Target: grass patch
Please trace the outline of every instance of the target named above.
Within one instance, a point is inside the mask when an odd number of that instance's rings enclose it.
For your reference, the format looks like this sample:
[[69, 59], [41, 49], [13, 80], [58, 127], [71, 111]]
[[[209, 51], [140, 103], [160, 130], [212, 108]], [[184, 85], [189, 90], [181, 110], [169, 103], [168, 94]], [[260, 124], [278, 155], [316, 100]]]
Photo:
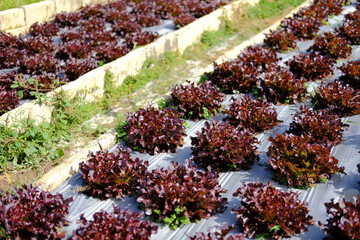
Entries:
[[8, 9], [21, 7], [21, 6], [33, 3], [36, 3], [44, 0], [0, 0], [0, 11], [6, 10]]
[[134, 92], [138, 90], [146, 84], [164, 76], [169, 76], [176, 65], [180, 64], [185, 60], [180, 56], [179, 52], [168, 52], [162, 55], [161, 55], [159, 59], [150, 58], [145, 61], [141, 70], [140, 73], [135, 76], [128, 76], [121, 85], [117, 88], [109, 87], [114, 90], [109, 92], [111, 98], [115, 98], [127, 95], [131, 95]]
[[246, 12], [247, 17], [250, 19], [262, 19], [269, 18], [273, 16], [276, 16], [281, 12], [291, 7], [295, 7], [299, 5], [303, 2], [305, 1], [301, 0], [260, 0], [259, 4], [254, 7], [249, 8]]
[[36, 124], [34, 120], [22, 120], [15, 124], [10, 126], [0, 125], [0, 173], [9, 170], [34, 169], [41, 167], [41, 163], [48, 162], [60, 158], [64, 155], [64, 151], [75, 138], [79, 135], [94, 134], [91, 132], [98, 132], [98, 130], [93, 130], [87, 125], [82, 124], [94, 116], [94, 115], [103, 111], [102, 105], [95, 103], [86, 103], [79, 96], [71, 100], [67, 100], [63, 92], [55, 94], [54, 99], [50, 100], [55, 109], [52, 114], [52, 118], [50, 123], [45, 121], [40, 124]]

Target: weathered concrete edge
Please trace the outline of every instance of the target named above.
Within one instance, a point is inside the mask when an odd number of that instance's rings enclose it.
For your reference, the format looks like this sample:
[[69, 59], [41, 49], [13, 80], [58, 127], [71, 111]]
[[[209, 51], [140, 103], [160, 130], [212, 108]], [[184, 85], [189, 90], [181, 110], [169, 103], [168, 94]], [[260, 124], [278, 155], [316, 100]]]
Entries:
[[46, 0], [41, 2], [25, 5], [21, 7], [0, 11], [0, 30], [6, 31], [15, 35], [24, 34], [30, 27], [33, 23], [46, 21], [51, 19], [58, 13], [64, 11], [68, 12], [77, 10], [81, 7], [88, 5], [101, 3], [103, 4], [111, 2], [113, 0]]
[[55, 189], [59, 186], [70, 177], [77, 172], [79, 167], [79, 163], [87, 160], [87, 157], [90, 151], [94, 152], [108, 149], [114, 145], [116, 141], [116, 131], [113, 129], [108, 132], [102, 135], [97, 139], [93, 141], [73, 155], [57, 166], [53, 168], [40, 179], [33, 183], [34, 186], [37, 186], [46, 191], [51, 191]]
[[[33, 184], [39, 187], [44, 190], [51, 191], [55, 190], [58, 187], [65, 181], [75, 174], [78, 170], [80, 162], [86, 161], [87, 154], [89, 151], [93, 151], [106, 150], [112, 147], [116, 142], [116, 133], [114, 129], [104, 134], [85, 147], [76, 154], [67, 159], [66, 161], [50, 171], [46, 174], [40, 179]], [[270, 31], [270, 30], [275, 29], [280, 25], [280, 20], [274, 24], [260, 33], [231, 50], [226, 53], [226, 57], [221, 57], [215, 62], [219, 63], [227, 59], [235, 58], [242, 50], [248, 46], [260, 43], [263, 41], [264, 35]], [[206, 67], [198, 74], [191, 79], [188, 79], [192, 82], [198, 81], [199, 77], [204, 73], [213, 70], [213, 65], [211, 64]], [[297, 12], [300, 8], [305, 7], [311, 4], [313, 0], [308, 0], [296, 8], [290, 13], [285, 17], [290, 17], [293, 13]]]
[[[101, 67], [99, 67], [85, 74], [76, 80], [63, 86], [54, 92], [62, 90], [70, 97], [80, 93], [86, 92], [85, 99], [91, 101], [103, 95], [104, 89], [104, 77], [106, 71], [111, 71], [115, 76], [116, 80], [115, 85], [119, 86], [127, 76], [134, 75], [139, 72], [146, 59], [153, 57], [155, 58], [168, 51], [178, 51], [182, 53], [185, 49], [200, 39], [202, 32], [209, 30], [215, 30], [219, 28], [222, 22], [222, 18], [227, 17], [231, 17], [234, 13], [239, 11], [244, 3], [255, 5], [260, 0], [240, 0], [218, 9], [207, 15], [180, 29], [161, 37], [153, 42], [147, 45], [134, 50], [122, 57]], [[51, 106], [45, 104], [39, 105], [36, 101], [32, 101], [0, 116], [0, 124], [11, 124], [21, 119], [31, 119], [50, 121], [52, 108]], [[53, 96], [53, 93], [49, 93], [48, 96]]]

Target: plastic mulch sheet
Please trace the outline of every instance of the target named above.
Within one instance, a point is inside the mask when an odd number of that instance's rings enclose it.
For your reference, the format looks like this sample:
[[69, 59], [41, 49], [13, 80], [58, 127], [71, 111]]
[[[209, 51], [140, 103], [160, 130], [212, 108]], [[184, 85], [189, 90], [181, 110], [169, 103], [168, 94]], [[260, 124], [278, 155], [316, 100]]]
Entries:
[[[229, 204], [226, 211], [215, 215], [208, 219], [204, 219], [197, 223], [192, 223], [179, 228], [175, 231], [160, 223], [158, 233], [153, 235], [152, 239], [160, 240], [177, 239], [188, 239], [187, 235], [193, 235], [197, 232], [205, 232], [211, 227], [236, 224], [235, 214], [231, 213], [232, 208], [239, 208], [240, 200], [231, 196], [242, 183], [246, 183], [254, 181], [269, 182], [280, 189], [287, 191], [290, 189], [272, 180], [273, 174], [266, 166], [267, 160], [266, 152], [270, 144], [268, 137], [275, 136], [275, 132], [281, 134], [288, 129], [294, 113], [300, 105], [281, 105], [276, 107], [279, 119], [283, 121], [281, 125], [265, 133], [258, 134], [257, 138], [262, 142], [259, 146], [260, 160], [254, 164], [251, 170], [221, 173], [218, 180], [222, 187], [229, 191], [223, 195], [228, 198]], [[360, 175], [357, 171], [356, 165], [360, 162], [360, 125], [349, 123], [349, 128], [344, 133], [344, 142], [332, 148], [331, 155], [339, 159], [339, 166], [344, 166], [347, 175], [335, 174], [328, 182], [316, 184], [315, 187], [303, 190], [291, 189], [293, 191], [299, 192], [300, 199], [307, 202], [310, 213], [316, 222], [326, 223], [327, 216], [324, 203], [344, 196], [349, 201], [359, 193], [360, 187]], [[94, 213], [103, 209], [109, 212], [113, 211], [113, 203], [123, 209], [139, 212], [138, 205], [135, 197], [126, 197], [122, 199], [111, 199], [104, 201], [84, 195], [81, 190], [85, 184], [78, 172], [73, 177], [56, 189], [53, 193], [62, 193], [64, 197], [74, 197], [67, 220], [71, 222], [65, 229], [68, 237], [72, 236], [72, 231], [77, 228], [79, 216], [84, 213], [87, 219], [91, 219]], [[150, 161], [150, 169], [166, 166], [172, 161], [183, 163], [191, 157], [191, 151], [190, 136], [194, 136], [204, 125], [205, 120], [197, 122], [189, 121], [191, 128], [187, 129], [187, 135], [184, 146], [178, 149], [176, 153], [172, 154], [163, 153], [152, 156], [132, 151], [131, 156]], [[322, 239], [325, 235], [319, 226], [309, 226], [308, 232], [293, 237], [290, 239]], [[312, 45], [313, 41], [298, 42], [299, 49], [293, 52], [279, 54], [283, 59], [279, 64], [302, 52]], [[329, 31], [341, 23], [343, 16], [336, 16], [329, 21], [330, 25], [322, 27], [320, 31]], [[360, 46], [353, 46], [352, 60], [360, 60]], [[343, 118], [343, 121], [351, 121], [360, 124], [360, 114], [352, 117]], [[341, 73], [337, 70], [333, 76], [325, 81], [330, 81], [339, 77]], [[354, 11], [354, 6], [347, 6], [342, 13]], [[217, 115], [212, 120], [222, 120], [223, 115]], [[231, 96], [227, 95], [224, 104], [229, 104]], [[315, 82], [309, 89], [320, 84]], [[239, 232], [238, 228], [233, 233]], [[344, 62], [338, 62], [339, 66]], [[232, 96], [241, 97], [239, 95]]]

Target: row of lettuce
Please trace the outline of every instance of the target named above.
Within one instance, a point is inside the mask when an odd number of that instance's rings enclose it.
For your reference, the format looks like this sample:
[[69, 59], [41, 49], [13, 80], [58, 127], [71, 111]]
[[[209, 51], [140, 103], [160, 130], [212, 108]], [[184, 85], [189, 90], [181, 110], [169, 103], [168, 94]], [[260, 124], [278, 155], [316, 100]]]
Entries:
[[[291, 18], [283, 19], [280, 30], [276, 30], [267, 35], [264, 46], [249, 46], [236, 59], [214, 65], [214, 72], [206, 73], [199, 84], [175, 85], [171, 92], [171, 99], [162, 107], [148, 106], [126, 116], [126, 122], [119, 126], [118, 135], [132, 150], [154, 154], [165, 152], [174, 152], [183, 145], [186, 134], [185, 119], [199, 120], [221, 113], [227, 115], [222, 122], [209, 121], [191, 139], [192, 157], [183, 164], [173, 162], [167, 167], [148, 170], [149, 162], [132, 158], [129, 151], [119, 147], [113, 152], [102, 151], [89, 154], [89, 160], [80, 164], [79, 170], [86, 184], [85, 194], [99, 199], [135, 197], [143, 213], [135, 213], [115, 207], [113, 213], [102, 211], [94, 214], [92, 221], [81, 215], [78, 228], [73, 233], [72, 239], [149, 239], [157, 230], [157, 225], [151, 222], [162, 222], [173, 228], [209, 217], [226, 209], [228, 199], [222, 196], [227, 190], [221, 187], [218, 181], [219, 172], [250, 169], [259, 158], [257, 134], [271, 129], [280, 124], [274, 104], [298, 103], [309, 98], [313, 105], [300, 104], [299, 111], [293, 115], [289, 128], [284, 134], [269, 138], [271, 144], [267, 152], [269, 166], [276, 181], [293, 188], [306, 188], [327, 180], [335, 173], [346, 174], [343, 167], [338, 166], [338, 160], [330, 154], [332, 147], [343, 142], [343, 132], [349, 126], [341, 121], [341, 117], [360, 114], [360, 60], [348, 61], [338, 68], [343, 73], [340, 78], [326, 83], [322, 82], [314, 93], [308, 94], [304, 84], [314, 81], [322, 81], [334, 72], [336, 59], [350, 57], [351, 45], [359, 45], [359, 38], [360, 8], [358, 3], [356, 11], [345, 16], [345, 21], [332, 33], [315, 36], [320, 23], [330, 15], [340, 13], [345, 1], [320, 0], [301, 10]], [[240, 198], [241, 206], [232, 210], [243, 233], [228, 235], [236, 226], [228, 226], [187, 237], [191, 239], [239, 239], [259, 237], [279, 239], [306, 231], [308, 226], [316, 224], [307, 207], [307, 203], [299, 200], [298, 193], [281, 191], [268, 183], [252, 182], [240, 186], [233, 196]], [[0, 237], [26, 239], [30, 236], [39, 239], [58, 239], [66, 236], [59, 229], [67, 223], [66, 219], [72, 199], [64, 199], [61, 194], [52, 195], [37, 188], [26, 186], [22, 189], [15, 189], [15, 195], [7, 193], [0, 197]], [[360, 196], [353, 202], [333, 199], [325, 204], [329, 217], [326, 223], [319, 223], [331, 239], [358, 239], [360, 231]], [[286, 63], [286, 67], [279, 67], [277, 53], [290, 47], [294, 48], [292, 37], [299, 40], [315, 38], [315, 43], [307, 52], [294, 57]], [[221, 104], [226, 93], [242, 92], [241, 98], [232, 98], [229, 107], [223, 108]]]
[[0, 32], [0, 115], [18, 106], [20, 99], [34, 98], [29, 92], [34, 88], [44, 92], [52, 90], [62, 84], [75, 80], [82, 75], [99, 66], [114, 60], [126, 54], [134, 48], [154, 41], [159, 35], [154, 32], [144, 30], [144, 28], [162, 24], [164, 20], [172, 20], [179, 28], [213, 11], [219, 7], [232, 1], [225, 0], [183, 0], [174, 2], [166, 0], [138, 0], [132, 1], [118, 0], [104, 5], [99, 4], [91, 6], [86, 6], [75, 12], [57, 14], [54, 20], [42, 23], [36, 23], [31, 26], [28, 35], [13, 36], [4, 32]]

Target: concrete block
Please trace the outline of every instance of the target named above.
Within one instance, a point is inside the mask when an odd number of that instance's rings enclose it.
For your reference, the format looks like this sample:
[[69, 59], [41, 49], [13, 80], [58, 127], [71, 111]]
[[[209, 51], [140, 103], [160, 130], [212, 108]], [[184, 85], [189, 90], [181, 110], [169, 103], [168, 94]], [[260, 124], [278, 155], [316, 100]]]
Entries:
[[25, 17], [24, 10], [20, 8], [16, 8], [7, 10], [3, 11], [0, 11], [0, 30], [12, 29], [14, 28], [21, 27], [25, 25]]
[[96, 140], [95, 140], [75, 154], [70, 157], [64, 162], [57, 166], [52, 169], [47, 173], [40, 179], [34, 183], [34, 186], [37, 186], [44, 190], [49, 191], [53, 191], [78, 171], [79, 167], [79, 163], [86, 161], [89, 151], [97, 152], [101, 150]]
[[114, 129], [113, 129], [108, 132], [104, 134], [97, 139], [97, 141], [99, 145], [102, 150], [105, 150], [110, 148], [116, 144], [117, 136], [116, 130]]
[[177, 51], [178, 49], [178, 35], [174, 32], [172, 32], [157, 39], [153, 42], [145, 46], [144, 46], [146, 53], [147, 58], [152, 57], [157, 58], [162, 54], [169, 51]]
[[129, 53], [127, 55], [129, 59], [129, 65], [128, 65], [131, 69], [132, 70], [128, 72], [133, 75], [138, 73], [141, 69], [146, 59], [146, 52], [144, 48], [145, 47], [142, 47], [134, 50], [133, 50]]
[[45, 121], [50, 123], [51, 122], [52, 112], [54, 108], [54, 107], [51, 106], [47, 104], [43, 103], [44, 104], [34, 104], [30, 110], [29, 115], [29, 119], [31, 119], [35, 120], [36, 124], [40, 124], [40, 123]]
[[254, 6], [260, 2], [260, 0], [240, 0], [241, 3], [242, 1], [251, 5], [252, 6]]
[[28, 119], [29, 118], [29, 114], [31, 110], [31, 109], [34, 105], [33, 101], [31, 101], [26, 103], [0, 116], [0, 124], [6, 125], [10, 125], [14, 124], [20, 120]]
[[225, 6], [224, 6], [222, 10], [223, 10], [223, 17], [225, 17], [233, 21], [237, 19], [235, 18], [240, 15], [243, 11], [247, 3], [244, 2], [246, 1], [237, 1]]
[[204, 19], [199, 19], [182, 28], [176, 31], [178, 46], [178, 50], [182, 53], [188, 47], [200, 40], [201, 36], [204, 31]]
[[247, 5], [254, 6], [259, 3], [260, 0], [240, 0], [232, 3], [223, 7], [223, 15], [227, 17], [229, 19], [234, 21], [237, 17], [238, 16], [243, 13], [244, 10]]
[[132, 51], [126, 55], [116, 60], [104, 65], [103, 68], [104, 66], [105, 71], [109, 71], [113, 73], [115, 77], [115, 82], [113, 83], [117, 86], [120, 86], [125, 78], [128, 76], [135, 75], [140, 71], [146, 59], [146, 52], [144, 48], [145, 47], [141, 47]]
[[107, 4], [108, 2], [108, 0], [82, 0], [82, 6], [88, 5], [101, 4]]
[[223, 17], [224, 19], [223, 12], [223, 8], [222, 10], [221, 8], [214, 11], [207, 15], [206, 15], [199, 19], [200, 20], [201, 18], [203, 25], [204, 32], [205, 31], [215, 31], [219, 29], [222, 23]]
[[55, 90], [55, 92], [59, 92], [59, 91], [63, 90], [68, 98], [72, 98], [76, 96], [80, 96], [84, 100], [89, 102], [94, 101], [103, 96], [104, 90], [104, 82], [105, 70], [103, 67], [99, 67], [83, 75], [76, 80], [65, 85]]
[[43, 1], [23, 6], [22, 8], [24, 9], [25, 15], [25, 21], [26, 25], [30, 25], [36, 22], [43, 22], [43, 21], [51, 19], [55, 14], [55, 1], [51, 1], [47, 0], [48, 1]]
[[120, 58], [115, 60], [111, 62], [104, 65], [102, 66], [104, 67], [106, 71], [110, 71], [114, 76], [115, 82], [113, 83], [117, 86], [120, 86], [127, 75], [127, 67], [126, 63], [128, 63], [124, 61], [124, 57], [122, 57]]
[[81, 8], [82, 4], [82, 0], [55, 0], [55, 13], [65, 12], [69, 12], [74, 11], [80, 8]]
[[26, 26], [13, 29], [9, 30], [7, 30], [5, 31], [13, 35], [18, 36], [21, 34], [25, 35], [27, 34], [29, 30], [31, 25], [26, 25]]

